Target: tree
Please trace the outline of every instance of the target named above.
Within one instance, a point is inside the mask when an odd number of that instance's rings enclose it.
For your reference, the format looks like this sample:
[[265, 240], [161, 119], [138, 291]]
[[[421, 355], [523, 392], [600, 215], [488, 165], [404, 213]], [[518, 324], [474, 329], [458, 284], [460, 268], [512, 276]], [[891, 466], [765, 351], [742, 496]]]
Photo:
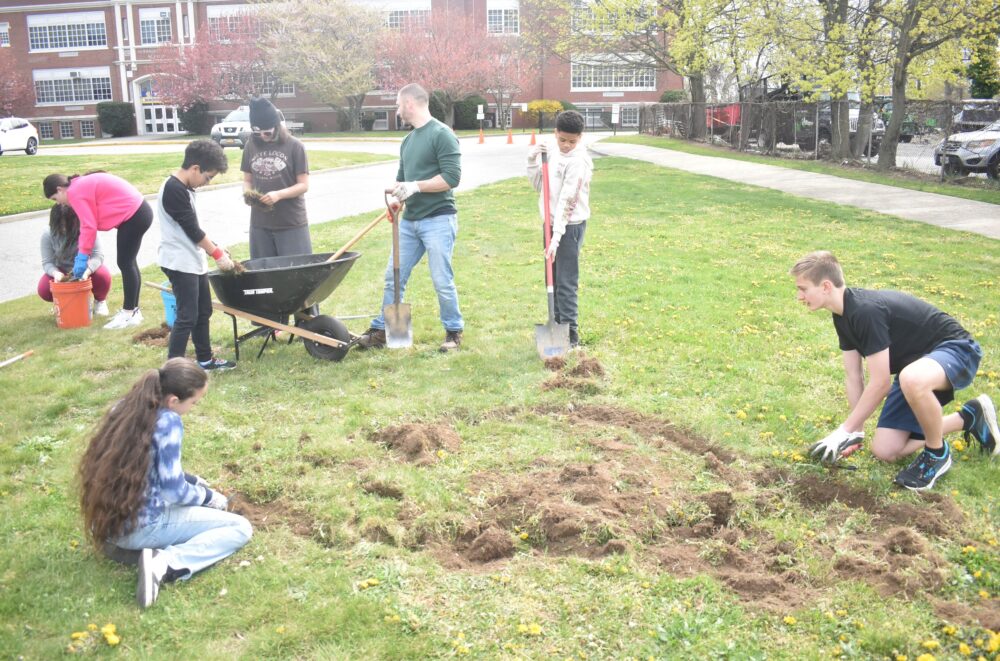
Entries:
[[998, 59], [997, 44], [987, 42], [975, 50], [972, 60], [967, 68], [967, 74], [970, 80], [970, 95], [974, 98], [992, 98], [1000, 94], [1000, 66], [998, 66]]
[[270, 64], [266, 51], [260, 45], [260, 20], [249, 7], [246, 13], [225, 17], [212, 24], [203, 24], [196, 34], [202, 36], [195, 44], [172, 47], [163, 46], [155, 50], [153, 61], [155, 70], [159, 72], [155, 85], [157, 95], [185, 109], [216, 99], [227, 98], [242, 101], [269, 91], [273, 96], [278, 88], [279, 80]]
[[384, 20], [381, 14], [349, 0], [288, 0], [282, 3], [260, 4], [263, 47], [273, 68], [283, 79], [294, 80], [321, 101], [335, 108], [347, 105], [350, 114], [352, 131], [360, 130], [360, 112], [365, 97], [375, 86], [376, 43], [384, 27]]
[[534, 81], [538, 67], [538, 60], [527, 52], [518, 38], [504, 36], [490, 36], [483, 42], [484, 52], [481, 61], [480, 88], [492, 97], [497, 108], [498, 127], [505, 117], [512, 116], [511, 111], [514, 102], [520, 100], [524, 90], [531, 86]]
[[19, 113], [23, 110], [27, 110], [34, 102], [35, 96], [33, 87], [28, 79], [15, 68], [15, 57], [12, 48], [0, 48], [0, 72], [4, 72], [0, 77], [0, 116], [4, 116]]
[[484, 66], [489, 55], [488, 47], [494, 38], [487, 33], [485, 25], [461, 11], [434, 11], [427, 25], [413, 20], [405, 22], [400, 29], [385, 32], [379, 42], [378, 51], [384, 73], [382, 81], [386, 89], [397, 89], [409, 83], [420, 83], [426, 90], [438, 92], [445, 107], [446, 124], [454, 126], [454, 103], [481, 90], [484, 78]]

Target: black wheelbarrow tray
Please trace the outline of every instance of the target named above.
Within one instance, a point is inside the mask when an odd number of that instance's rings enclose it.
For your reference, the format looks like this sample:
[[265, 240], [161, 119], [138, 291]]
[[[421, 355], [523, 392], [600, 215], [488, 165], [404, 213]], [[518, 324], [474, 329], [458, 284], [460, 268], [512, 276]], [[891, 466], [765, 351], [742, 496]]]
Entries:
[[[340, 284], [361, 253], [345, 251], [337, 260], [327, 261], [334, 253], [309, 254], [252, 259], [241, 262], [246, 271], [238, 274], [213, 271], [208, 274], [209, 281], [217, 299], [212, 306], [232, 318], [236, 357], [239, 361], [239, 345], [250, 338], [264, 336], [266, 340], [258, 353], [258, 358], [277, 329], [290, 334], [289, 343], [296, 337], [301, 337], [308, 353], [315, 358], [340, 361], [361, 337], [351, 333], [341, 321], [331, 316], [319, 314], [317, 304], [326, 299]], [[259, 324], [259, 328], [240, 336], [237, 330], [237, 317]], [[284, 322], [289, 315], [294, 315], [294, 327]]]

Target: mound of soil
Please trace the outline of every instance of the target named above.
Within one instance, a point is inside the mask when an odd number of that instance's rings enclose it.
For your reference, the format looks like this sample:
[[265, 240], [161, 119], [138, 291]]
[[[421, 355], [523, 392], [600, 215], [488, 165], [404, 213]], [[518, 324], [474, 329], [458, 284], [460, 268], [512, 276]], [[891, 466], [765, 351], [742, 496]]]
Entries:
[[402, 490], [397, 486], [378, 480], [364, 481], [360, 486], [362, 491], [382, 497], [401, 501], [404, 495]]
[[566, 371], [569, 376], [586, 378], [597, 377], [602, 377], [606, 374], [602, 364], [597, 360], [581, 353], [577, 364]]
[[170, 328], [166, 323], [162, 323], [160, 327], [145, 330], [133, 336], [133, 342], [136, 344], [143, 344], [147, 346], [166, 348], [169, 340]]
[[562, 356], [545, 359], [545, 368], [557, 373], [542, 384], [542, 390], [565, 389], [571, 390], [585, 394], [595, 394], [600, 389], [596, 379], [604, 376], [605, 370], [599, 361], [588, 356], [583, 351], [577, 351], [568, 358]]
[[369, 439], [393, 450], [405, 460], [418, 465], [428, 465], [437, 462], [437, 451], [441, 449], [456, 453], [461, 447], [461, 439], [451, 427], [443, 424], [428, 424], [411, 423], [389, 427], [372, 434]]
[[284, 526], [296, 535], [309, 538], [313, 536], [315, 527], [314, 522], [309, 516], [297, 510], [280, 500], [268, 503], [255, 503], [247, 498], [243, 494], [237, 493], [229, 498], [229, 510], [247, 518], [255, 529], [268, 530]]

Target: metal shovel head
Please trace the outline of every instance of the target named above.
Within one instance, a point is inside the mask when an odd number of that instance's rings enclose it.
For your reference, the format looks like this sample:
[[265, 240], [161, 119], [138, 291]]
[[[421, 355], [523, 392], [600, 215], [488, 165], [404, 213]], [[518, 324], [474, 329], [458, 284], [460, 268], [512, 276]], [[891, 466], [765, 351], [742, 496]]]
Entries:
[[551, 322], [549, 323], [535, 325], [536, 346], [540, 356], [543, 360], [566, 354], [570, 350], [569, 331], [569, 325]]
[[384, 306], [383, 313], [385, 324], [387, 346], [393, 349], [408, 348], [412, 346], [413, 341], [410, 304], [397, 303]]

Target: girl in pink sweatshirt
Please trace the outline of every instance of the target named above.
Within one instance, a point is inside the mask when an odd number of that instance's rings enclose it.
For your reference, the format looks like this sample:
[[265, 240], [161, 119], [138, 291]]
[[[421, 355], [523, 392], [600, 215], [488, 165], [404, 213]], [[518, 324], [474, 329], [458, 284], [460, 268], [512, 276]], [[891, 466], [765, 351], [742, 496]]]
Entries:
[[141, 280], [137, 259], [143, 236], [153, 221], [153, 211], [136, 188], [122, 178], [103, 172], [94, 172], [82, 176], [76, 175], [51, 174], [42, 181], [45, 197], [58, 203], [70, 205], [79, 217], [80, 225], [77, 256], [74, 262], [73, 276], [79, 278], [84, 274], [97, 232], [117, 229], [117, 263], [122, 275], [124, 295], [123, 308], [103, 327], [110, 330], [140, 325], [143, 319], [138, 305]]

